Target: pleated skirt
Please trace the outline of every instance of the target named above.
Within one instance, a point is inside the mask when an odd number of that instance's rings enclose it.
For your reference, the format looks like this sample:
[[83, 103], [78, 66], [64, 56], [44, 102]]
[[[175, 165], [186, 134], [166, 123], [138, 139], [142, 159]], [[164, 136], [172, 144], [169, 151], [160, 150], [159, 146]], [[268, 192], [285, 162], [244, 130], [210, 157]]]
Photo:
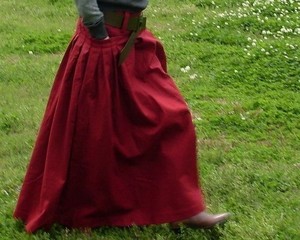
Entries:
[[198, 179], [195, 132], [190, 112], [184, 100], [167, 71], [165, 54], [161, 43], [147, 30], [143, 30], [139, 35], [125, 62], [118, 67], [118, 57], [130, 34], [128, 31], [106, 26], [111, 39], [103, 41], [91, 38], [87, 30], [79, 19], [76, 32], [67, 49], [56, 76], [16, 207], [14, 217], [23, 221], [28, 232], [33, 232], [41, 228], [48, 229], [55, 223], [74, 228], [109, 226], [124, 226], [158, 224], [181, 220], [196, 214], [204, 209], [205, 205]]

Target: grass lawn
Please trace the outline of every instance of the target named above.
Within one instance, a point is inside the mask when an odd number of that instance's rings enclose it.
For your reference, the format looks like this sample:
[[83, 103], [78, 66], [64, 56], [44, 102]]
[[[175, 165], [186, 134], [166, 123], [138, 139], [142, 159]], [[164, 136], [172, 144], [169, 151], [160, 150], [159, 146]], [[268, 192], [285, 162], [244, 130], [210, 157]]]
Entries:
[[147, 240], [199, 239], [242, 240], [265, 239], [300, 240], [300, 50], [300, 1], [266, 0], [247, 1], [239, 0], [202, 0], [166, 1], [152, 0], [145, 14], [148, 18], [148, 26], [163, 43], [168, 56], [169, 72], [174, 78], [191, 109], [198, 137], [199, 161], [201, 168], [201, 181], [207, 200], [208, 209], [212, 212], [231, 211], [234, 217], [224, 226], [208, 231], [182, 228], [180, 233], [174, 233], [165, 225], [142, 228], [135, 227], [127, 229], [109, 228], [96, 229], [89, 233], [67, 229], [56, 225], [48, 232], [40, 231], [33, 235], [25, 234], [23, 225], [12, 218], [12, 214], [55, 74], [65, 49], [72, 35], [77, 17], [73, 0], [25, 0], [21, 1], [1, 0], [0, 14], [1, 18], [0, 25], [0, 240], [25, 239], [100, 239], [111, 240], [124, 239]]

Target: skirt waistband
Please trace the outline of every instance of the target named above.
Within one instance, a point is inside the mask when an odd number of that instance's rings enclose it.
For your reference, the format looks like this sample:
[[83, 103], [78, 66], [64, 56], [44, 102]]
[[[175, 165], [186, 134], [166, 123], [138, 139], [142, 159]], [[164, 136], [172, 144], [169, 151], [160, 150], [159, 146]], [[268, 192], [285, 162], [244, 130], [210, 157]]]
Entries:
[[85, 37], [86, 41], [90, 41], [92, 45], [93, 44], [101, 46], [111, 46], [112, 43], [124, 44], [122, 49], [119, 54], [119, 58], [118, 63], [120, 65], [125, 61], [133, 46], [137, 37], [142, 30], [146, 29], [146, 18], [142, 14], [142, 12], [136, 13], [116, 11], [115, 12], [111, 11], [112, 12], [104, 12], [104, 22], [108, 29], [110, 27], [118, 29], [124, 33], [122, 36], [110, 36], [109, 40], [104, 40], [96, 39], [92, 38], [88, 30], [84, 25], [81, 18], [80, 18], [78, 23], [76, 32]]
[[132, 32], [127, 41], [123, 49], [121, 50], [118, 64], [121, 65], [125, 60], [134, 44], [136, 38], [140, 32], [146, 28], [146, 17], [143, 17], [142, 13], [119, 12], [104, 12], [104, 19], [105, 23], [114, 27], [121, 28]]

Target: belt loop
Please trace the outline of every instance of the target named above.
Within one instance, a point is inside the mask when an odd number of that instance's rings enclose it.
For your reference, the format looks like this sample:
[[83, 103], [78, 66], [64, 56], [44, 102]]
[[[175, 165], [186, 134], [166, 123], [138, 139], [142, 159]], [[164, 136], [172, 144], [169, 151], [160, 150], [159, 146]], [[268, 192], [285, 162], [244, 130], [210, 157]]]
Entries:
[[123, 20], [121, 28], [123, 30], [127, 30], [128, 23], [130, 15], [131, 14], [127, 11], [125, 11], [123, 15]]

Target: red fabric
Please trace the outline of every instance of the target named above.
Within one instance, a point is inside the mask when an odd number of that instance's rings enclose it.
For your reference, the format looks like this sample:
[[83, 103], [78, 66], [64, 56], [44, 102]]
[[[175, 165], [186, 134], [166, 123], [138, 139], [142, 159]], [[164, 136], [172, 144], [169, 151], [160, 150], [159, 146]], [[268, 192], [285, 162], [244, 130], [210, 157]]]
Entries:
[[71, 227], [121, 226], [157, 224], [181, 220], [196, 214], [205, 208], [202, 194], [198, 184], [198, 179], [196, 161], [195, 132], [187, 106], [166, 70], [166, 60], [163, 48], [148, 30], [142, 31], [128, 57], [121, 66], [117, 65], [118, 55], [129, 36], [129, 32], [107, 26], [110, 37], [107, 41], [93, 39], [79, 20], [77, 30], [65, 54], [54, 83], [40, 130], [14, 214], [15, 217], [24, 221], [28, 232], [33, 232], [40, 228], [48, 228], [55, 222]]

